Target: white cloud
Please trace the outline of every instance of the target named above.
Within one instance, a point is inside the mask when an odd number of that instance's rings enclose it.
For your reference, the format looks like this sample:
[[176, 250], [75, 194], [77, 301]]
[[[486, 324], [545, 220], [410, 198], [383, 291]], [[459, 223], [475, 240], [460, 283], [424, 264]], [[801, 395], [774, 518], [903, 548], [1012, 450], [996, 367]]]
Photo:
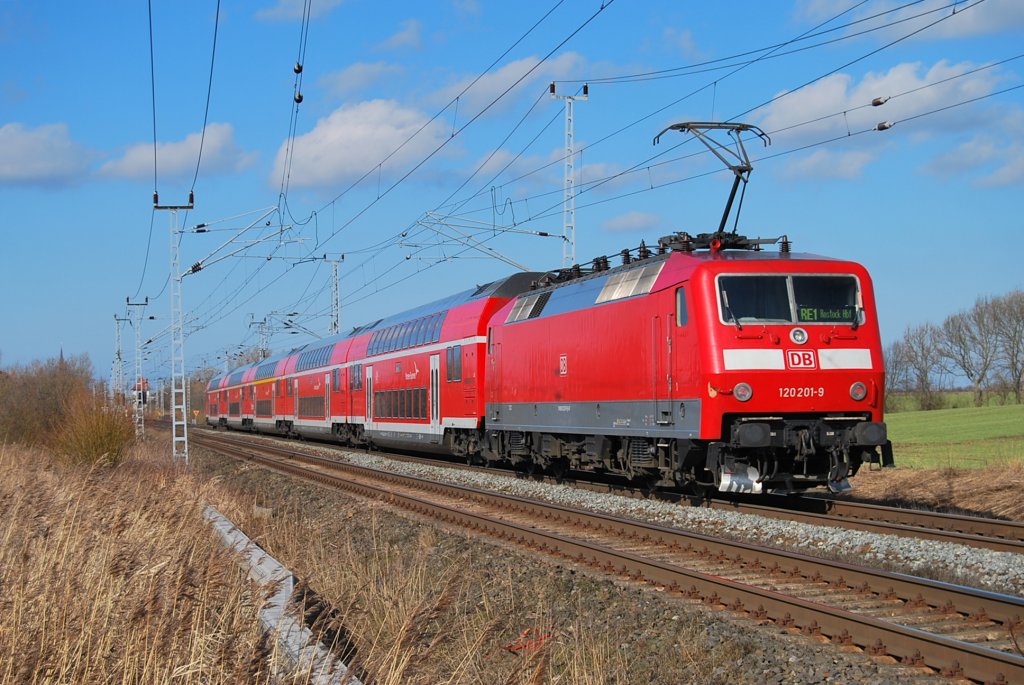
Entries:
[[[244, 153], [234, 140], [233, 125], [224, 123], [208, 124], [203, 142], [201, 173], [217, 173], [238, 171], [250, 166], [255, 160], [255, 155]], [[200, 149], [201, 133], [191, 133], [182, 141], [157, 144], [158, 174], [162, 176], [183, 176], [194, 173]], [[151, 177], [153, 170], [153, 148], [151, 143], [139, 143], [129, 147], [122, 157], [107, 162], [100, 167], [99, 174], [111, 177], [141, 179]]]
[[[401, 170], [418, 161], [449, 137], [444, 124], [436, 120], [412, 139], [412, 135], [429, 119], [423, 112], [405, 107], [392, 100], [372, 100], [342, 107], [317, 122], [313, 130], [295, 138], [291, 178], [291, 187], [329, 187], [341, 182], [355, 180], [378, 165], [387, 154], [403, 145], [385, 164], [382, 174]], [[286, 148], [282, 145], [276, 156], [273, 178], [281, 178]]]
[[401, 74], [404, 70], [402, 66], [381, 62], [371, 63], [357, 62], [340, 71], [329, 73], [320, 79], [320, 83], [332, 93], [337, 96], [344, 96], [354, 92], [358, 92], [387, 78]]
[[[827, 177], [850, 178], [859, 175], [870, 161], [881, 154], [881, 147], [894, 144], [913, 146], [949, 139], [983, 129], [988, 132], [1005, 130], [1004, 135], [1012, 141], [1018, 137], [1010, 132], [1010, 118], [995, 122], [992, 113], [1005, 109], [990, 103], [975, 103], [940, 111], [952, 105], [988, 95], [997, 89], [1006, 76], [997, 68], [964, 75], [976, 66], [969, 63], [952, 64], [942, 60], [929, 67], [918, 63], [901, 63], [884, 72], [865, 74], [858, 83], [849, 74], [835, 74], [801, 90], [784, 96], [754, 114], [760, 126], [771, 135], [774, 149], [783, 150], [830, 140], [832, 148], [855, 147], [864, 154], [859, 156], [834, 152], [830, 156], [816, 153], [788, 163], [787, 172], [793, 175], [813, 174]], [[941, 155], [923, 167], [926, 172], [945, 175], [967, 171], [986, 162], [977, 161], [980, 155], [987, 154], [983, 148], [984, 138], [978, 138], [960, 149]], [[882, 121], [893, 121], [897, 125], [889, 131], [877, 132], [873, 130]], [[873, 98], [891, 98], [880, 106], [870, 106]], [[1013, 171], [1007, 170], [1005, 178], [1013, 178]], [[841, 139], [852, 134], [848, 143]]]
[[787, 162], [783, 171], [783, 175], [794, 178], [833, 179], [851, 179], [858, 178], [867, 164], [874, 159], [875, 155], [866, 151], [841, 151], [817, 150], [807, 156]]
[[[902, 1], [886, 0], [886, 2], [876, 2], [848, 14], [837, 21], [845, 23], [886, 12], [869, 24], [861, 24], [850, 30], [861, 31], [868, 27], [897, 22], [902, 22], [873, 34], [877, 40], [890, 40], [907, 34], [942, 19], [939, 23], [914, 36], [915, 40], [949, 39], [1017, 31], [1024, 27], [1024, 4], [1017, 0], [990, 0], [962, 5], [954, 12], [949, 9], [950, 0], [927, 0], [923, 2], [910, 4]], [[853, 0], [805, 0], [797, 5], [796, 14], [799, 18], [816, 23], [836, 16], [856, 4]], [[915, 19], [908, 18], [923, 15]]]
[[601, 226], [605, 230], [619, 232], [648, 232], [664, 223], [658, 215], [652, 213], [636, 211], [632, 211], [606, 220]]
[[926, 172], [949, 178], [967, 174], [975, 174], [975, 184], [984, 187], [1000, 187], [1024, 183], [1024, 145], [1013, 139], [1010, 143], [987, 132], [977, 135], [932, 160], [922, 168]]
[[49, 124], [30, 129], [19, 123], [10, 123], [0, 127], [0, 184], [49, 185], [61, 185], [78, 180], [86, 175], [94, 153], [71, 139], [67, 124]]
[[[256, 12], [257, 19], [277, 21], [284, 20], [301, 20], [304, 15], [305, 0], [277, 0], [273, 7]], [[310, 17], [315, 18], [326, 14], [345, 0], [318, 0], [310, 5]]]
[[[464, 110], [474, 115], [490, 103], [541, 62], [539, 58], [530, 56], [508, 63], [494, 71], [484, 75], [464, 94], [460, 96], [460, 120]], [[569, 52], [547, 61], [527, 76], [517, 87], [517, 91], [551, 81], [577, 76], [582, 73], [583, 59], [578, 53]], [[446, 104], [454, 99], [473, 82], [476, 76], [466, 76], [434, 93], [430, 100], [439, 105]], [[510, 103], [513, 98], [506, 96], [505, 100]]]
[[691, 59], [697, 59], [702, 57], [702, 53], [697, 46], [690, 29], [678, 29], [672, 26], [666, 26], [663, 30], [663, 43], [686, 58]]
[[422, 27], [420, 21], [413, 19], [409, 19], [402, 22], [400, 30], [376, 46], [378, 50], [393, 50], [401, 48], [409, 48], [418, 49], [421, 44], [421, 35]]
[[[990, 93], [996, 88], [1000, 78], [998, 70], [988, 70], [940, 83], [945, 79], [961, 75], [975, 67], [968, 63], [951, 64], [943, 60], [926, 69], [919, 63], [902, 63], [883, 73], [868, 72], [858, 84], [848, 74], [835, 74], [792, 94], [786, 95], [758, 112], [762, 126], [768, 133], [822, 117], [827, 118], [778, 134], [779, 140], [809, 142], [825, 136], [856, 132], [872, 128], [883, 120], [898, 121]], [[970, 107], [915, 121], [914, 130], [929, 132], [961, 128], [970, 117]], [[892, 97], [881, 107], [868, 106], [875, 97]]]
[[467, 14], [478, 15], [482, 12], [478, 0], [453, 0], [453, 5], [457, 11]]
[[1009, 148], [1004, 149], [1000, 167], [978, 181], [978, 186], [989, 187], [999, 187], [1024, 184], [1024, 146], [1015, 144]]

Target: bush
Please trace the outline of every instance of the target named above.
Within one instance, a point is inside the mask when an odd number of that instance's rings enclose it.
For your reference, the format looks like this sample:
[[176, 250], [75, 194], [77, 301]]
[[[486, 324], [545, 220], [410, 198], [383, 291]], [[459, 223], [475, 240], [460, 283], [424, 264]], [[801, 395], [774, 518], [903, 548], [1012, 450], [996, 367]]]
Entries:
[[25, 445], [42, 445], [48, 443], [54, 434], [65, 422], [63, 411], [69, 401], [76, 393], [87, 392], [91, 386], [91, 364], [86, 355], [67, 357], [62, 356], [58, 358], [0, 370], [0, 441], [19, 443]]
[[126, 457], [128, 448], [135, 442], [135, 430], [133, 420], [122, 408], [110, 406], [84, 392], [74, 393], [64, 404], [62, 424], [56, 427], [53, 447], [62, 461], [69, 464], [100, 465], [117, 465]]

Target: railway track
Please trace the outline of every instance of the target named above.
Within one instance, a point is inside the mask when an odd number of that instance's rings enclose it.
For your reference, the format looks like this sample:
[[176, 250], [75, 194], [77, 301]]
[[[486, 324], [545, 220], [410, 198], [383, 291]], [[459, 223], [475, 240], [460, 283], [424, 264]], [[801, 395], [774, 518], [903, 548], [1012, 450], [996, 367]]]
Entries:
[[[893, 507], [812, 496], [797, 497], [717, 495], [713, 498], [689, 497], [676, 492], [641, 489], [627, 484], [535, 475], [528, 475], [533, 480], [599, 492], [604, 492], [639, 498], [656, 498], [684, 505], [724, 510], [810, 524], [953, 543], [1005, 552], [1024, 554], [1024, 523], [981, 517]], [[509, 470], [400, 454], [386, 454], [390, 458], [408, 462], [511, 476], [516, 473]], [[248, 436], [224, 433], [235, 439], [246, 442]]]
[[195, 440], [203, 446], [289, 474], [368, 497], [379, 498], [409, 510], [577, 563], [634, 579], [712, 605], [840, 643], [855, 645], [873, 655], [889, 655], [911, 665], [927, 666], [943, 674], [988, 683], [1024, 683], [1024, 660], [1017, 646], [1015, 630], [1024, 634], [1024, 599], [737, 542], [733, 542], [598, 513], [585, 512], [536, 501], [370, 469], [265, 443], [244, 443], [197, 430]]

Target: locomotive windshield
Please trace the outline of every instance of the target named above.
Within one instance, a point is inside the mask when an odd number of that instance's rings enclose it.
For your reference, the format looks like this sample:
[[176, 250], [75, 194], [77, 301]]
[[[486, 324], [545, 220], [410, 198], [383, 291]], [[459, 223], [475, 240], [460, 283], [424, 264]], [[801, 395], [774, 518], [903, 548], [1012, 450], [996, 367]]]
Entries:
[[863, 318], [857, 279], [852, 276], [818, 275], [725, 275], [718, 277], [718, 284], [723, 322], [741, 325], [750, 323], [803, 324], [860, 324]]

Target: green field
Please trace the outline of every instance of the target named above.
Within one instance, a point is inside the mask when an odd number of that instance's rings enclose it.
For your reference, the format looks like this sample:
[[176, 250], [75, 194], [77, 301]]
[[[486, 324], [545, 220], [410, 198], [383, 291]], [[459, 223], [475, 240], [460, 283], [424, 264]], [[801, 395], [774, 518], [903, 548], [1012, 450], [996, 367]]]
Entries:
[[888, 436], [893, 443], [896, 462], [900, 468], [975, 468], [1015, 461], [1024, 461], [1024, 405], [1006, 405], [922, 411], [887, 413]]

